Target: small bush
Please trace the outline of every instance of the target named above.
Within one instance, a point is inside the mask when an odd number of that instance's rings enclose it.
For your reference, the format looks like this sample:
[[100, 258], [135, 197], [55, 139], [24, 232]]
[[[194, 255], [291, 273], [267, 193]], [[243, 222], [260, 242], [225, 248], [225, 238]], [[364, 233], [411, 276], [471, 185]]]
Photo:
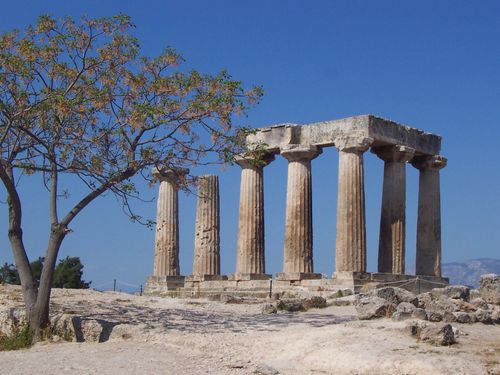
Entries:
[[12, 333], [9, 335], [0, 335], [0, 351], [6, 351], [17, 350], [21, 349], [28, 348], [32, 345], [32, 336], [30, 328], [28, 324], [24, 324], [22, 325], [14, 325], [12, 329]]

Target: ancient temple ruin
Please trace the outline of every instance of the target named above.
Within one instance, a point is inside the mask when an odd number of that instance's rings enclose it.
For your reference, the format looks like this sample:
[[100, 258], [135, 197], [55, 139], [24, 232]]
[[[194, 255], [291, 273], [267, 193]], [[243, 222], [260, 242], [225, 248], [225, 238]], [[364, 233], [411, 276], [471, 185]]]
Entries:
[[[179, 264], [177, 180], [185, 175], [187, 170], [172, 170], [159, 174], [160, 188], [158, 203], [154, 275], [148, 278], [146, 292], [150, 294], [189, 296], [204, 296], [220, 292], [244, 295], [266, 296], [272, 290], [284, 290], [298, 286], [319, 291], [333, 291], [345, 288], [356, 289], [369, 282], [388, 283], [406, 282], [416, 276], [405, 274], [406, 163], [419, 170], [418, 222], [417, 226], [416, 273], [419, 279], [437, 283], [448, 282], [441, 274], [440, 169], [446, 166], [446, 158], [439, 156], [442, 137], [371, 115], [366, 115], [305, 125], [285, 124], [261, 128], [247, 138], [249, 152], [235, 160], [241, 168], [241, 178], [236, 270], [233, 274], [220, 276], [219, 204], [218, 179], [214, 175], [201, 176], [199, 185], [193, 270], [190, 276], [179, 276]], [[336, 147], [339, 153], [338, 190], [335, 259], [336, 269], [331, 278], [325, 278], [313, 270], [311, 161], [320, 155], [324, 147]], [[283, 271], [273, 276], [265, 273], [264, 214], [264, 168], [279, 155], [288, 160]], [[377, 273], [367, 273], [366, 266], [365, 194], [363, 154], [369, 150], [384, 162], [384, 172]], [[257, 147], [265, 152], [250, 152]]]

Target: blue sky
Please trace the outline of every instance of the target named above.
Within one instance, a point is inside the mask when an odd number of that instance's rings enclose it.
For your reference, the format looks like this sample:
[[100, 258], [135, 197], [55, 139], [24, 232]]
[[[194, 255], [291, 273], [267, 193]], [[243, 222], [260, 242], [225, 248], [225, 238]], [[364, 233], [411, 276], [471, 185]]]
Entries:
[[[500, 258], [500, 149], [500, 2], [494, 1], [406, 1], [188, 1], [19, 1], [4, 1], [0, 18], [0, 31], [22, 28], [36, 21], [37, 16], [47, 13], [57, 16], [108, 16], [121, 12], [132, 16], [143, 53], [150, 56], [157, 55], [166, 45], [175, 47], [185, 58], [187, 67], [214, 74], [223, 68], [247, 85], [258, 84], [264, 87], [265, 95], [260, 105], [241, 120], [243, 124], [259, 127], [282, 122], [306, 123], [370, 113], [443, 135], [442, 154], [450, 159], [442, 174], [443, 261], [447, 262], [484, 257]], [[72, 225], [74, 232], [64, 241], [61, 256], [80, 256], [85, 266], [85, 278], [98, 287], [115, 279], [141, 285], [152, 270], [154, 232], [129, 222], [111, 195], [93, 203]], [[334, 268], [335, 224], [338, 155], [335, 149], [327, 149], [313, 163], [314, 246], [315, 270], [331, 275]], [[265, 171], [266, 229], [266, 257], [268, 273], [280, 272], [282, 267], [287, 162], [279, 156]], [[234, 272], [239, 194], [239, 167], [196, 170], [196, 173], [219, 173], [221, 194], [221, 233], [222, 273]], [[43, 254], [48, 231], [46, 191], [37, 189], [37, 178], [22, 180], [25, 216], [24, 233], [30, 257], [35, 258]], [[368, 270], [376, 270], [383, 162], [367, 152], [365, 159], [368, 256]], [[180, 194], [181, 272], [191, 273], [196, 197]], [[407, 169], [407, 264], [414, 263], [418, 174], [410, 165]], [[0, 227], [5, 235], [0, 237], [0, 262], [13, 261], [7, 238], [7, 206], [1, 205]], [[136, 206], [144, 216], [155, 217], [155, 206], [154, 202]], [[153, 199], [157, 191], [140, 184], [145, 197]], [[75, 200], [82, 190], [75, 186], [71, 195]]]

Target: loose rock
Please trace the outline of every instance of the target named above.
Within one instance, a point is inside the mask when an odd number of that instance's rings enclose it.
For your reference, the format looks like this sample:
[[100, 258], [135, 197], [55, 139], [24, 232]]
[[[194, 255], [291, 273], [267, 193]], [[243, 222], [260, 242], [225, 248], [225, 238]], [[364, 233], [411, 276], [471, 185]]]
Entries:
[[500, 276], [493, 274], [487, 274], [481, 276], [480, 281], [480, 285], [479, 289], [481, 296], [486, 302], [494, 304], [500, 304]]

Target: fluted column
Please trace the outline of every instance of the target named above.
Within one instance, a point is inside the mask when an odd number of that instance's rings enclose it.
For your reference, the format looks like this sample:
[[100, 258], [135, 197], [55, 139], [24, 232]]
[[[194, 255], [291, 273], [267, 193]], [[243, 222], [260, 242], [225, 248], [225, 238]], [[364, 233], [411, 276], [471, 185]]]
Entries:
[[405, 212], [406, 208], [406, 162], [412, 159], [415, 150], [405, 146], [395, 145], [397, 146], [384, 146], [371, 149], [380, 159], [384, 160], [384, 174], [380, 228], [378, 262], [378, 272], [382, 273], [405, 274], [405, 220], [406, 216]]
[[205, 175], [198, 178], [198, 196], [196, 218], [195, 241], [195, 249], [193, 271], [193, 275], [220, 275], [220, 237], [219, 198], [219, 192], [218, 177], [215, 175]]
[[154, 276], [177, 276], [180, 274], [179, 267], [179, 237], [178, 214], [178, 189], [180, 180], [190, 171], [187, 169], [155, 169], [152, 172], [154, 179], [160, 182], [157, 204], [157, 212], [155, 242], [154, 271]]
[[363, 154], [368, 148], [373, 140], [370, 138], [344, 138], [336, 141], [335, 145], [339, 151], [339, 166], [338, 189], [336, 247], [336, 271], [366, 272], [366, 240], [365, 217], [364, 176]]
[[441, 221], [440, 198], [440, 175], [439, 170], [445, 167], [447, 163], [447, 159], [441, 156], [421, 156], [415, 157], [412, 161], [412, 165], [420, 171], [419, 182], [418, 214], [417, 231], [416, 268], [416, 275], [429, 275], [441, 277]]
[[313, 146], [289, 145], [281, 149], [280, 154], [289, 161], [288, 168], [288, 176], [286, 206], [286, 221], [284, 255], [284, 272], [287, 273], [313, 273], [313, 235], [312, 220], [311, 161], [321, 153], [321, 149]]
[[264, 208], [263, 168], [274, 159], [274, 155], [267, 155], [260, 158], [245, 156], [236, 158], [235, 162], [242, 168], [241, 175], [239, 217], [237, 251], [237, 259], [236, 274], [265, 274]]

